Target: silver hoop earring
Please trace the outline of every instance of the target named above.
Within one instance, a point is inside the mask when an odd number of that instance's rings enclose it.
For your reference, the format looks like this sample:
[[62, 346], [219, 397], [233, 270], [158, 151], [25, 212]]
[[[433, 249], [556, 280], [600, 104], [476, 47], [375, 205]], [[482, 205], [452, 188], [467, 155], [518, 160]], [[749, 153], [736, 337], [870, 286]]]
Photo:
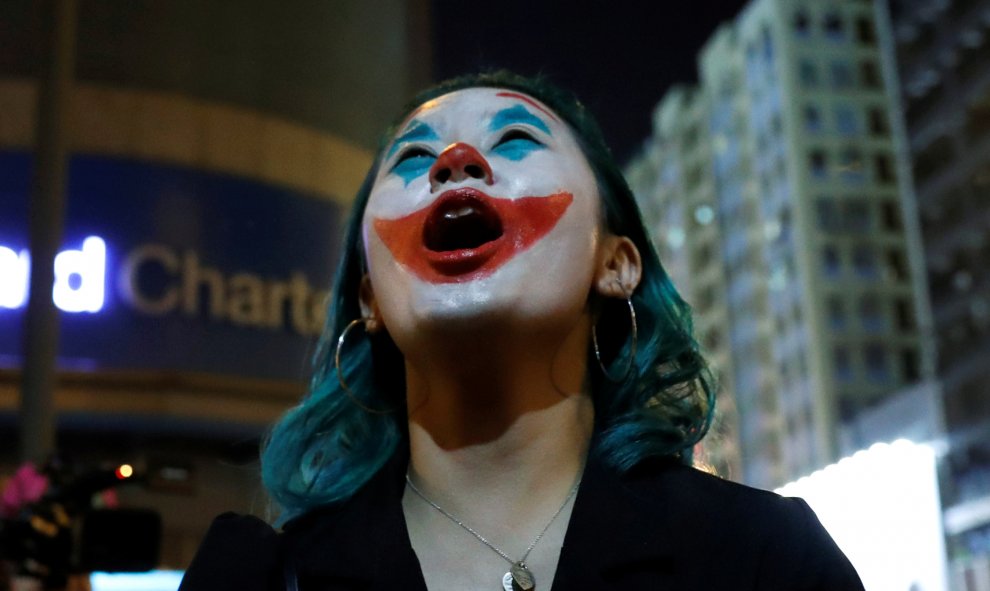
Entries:
[[341, 333], [338, 339], [334, 355], [335, 368], [338, 381], [341, 387], [353, 403], [364, 411], [375, 414], [388, 414], [394, 411], [394, 409], [386, 410], [372, 408], [363, 403], [351, 389], [345, 381], [341, 367], [341, 351], [347, 335], [351, 329], [360, 324], [364, 324], [367, 330], [367, 324], [375, 319], [368, 317], [362, 317], [351, 321]]
[[594, 353], [599, 366], [605, 378], [614, 383], [621, 383], [627, 380], [634, 366], [637, 350], [638, 330], [635, 309], [630, 296], [626, 296], [626, 301], [629, 310], [631, 327], [631, 340], [630, 355], [624, 371], [620, 378], [616, 378], [612, 376], [602, 361], [599, 345], [597, 339], [596, 328], [594, 324], [592, 326], [592, 336]]

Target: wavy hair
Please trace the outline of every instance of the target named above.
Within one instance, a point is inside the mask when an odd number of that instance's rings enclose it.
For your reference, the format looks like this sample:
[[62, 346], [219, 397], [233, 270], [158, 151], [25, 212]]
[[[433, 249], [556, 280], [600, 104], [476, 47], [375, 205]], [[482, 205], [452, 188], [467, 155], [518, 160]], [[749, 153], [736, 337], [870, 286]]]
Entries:
[[[262, 449], [262, 479], [282, 511], [282, 523], [317, 506], [347, 500], [383, 466], [406, 436], [404, 358], [384, 330], [372, 335], [356, 328], [349, 333], [339, 368], [351, 390], [362, 398], [358, 404], [338, 383], [333, 350], [341, 334], [353, 320], [360, 318], [359, 291], [366, 270], [361, 228], [363, 214], [385, 150], [400, 125], [410, 113], [429, 100], [457, 90], [482, 86], [518, 91], [541, 101], [569, 124], [596, 176], [608, 232], [629, 237], [640, 251], [643, 266], [642, 279], [631, 297], [637, 313], [638, 341], [630, 375], [619, 384], [604, 378], [592, 356], [589, 360], [589, 380], [595, 413], [594, 439], [590, 450], [616, 471], [625, 472], [647, 458], [668, 457], [690, 464], [694, 445], [704, 437], [712, 421], [715, 398], [714, 380], [692, 334], [691, 310], [675, 290], [650, 241], [634, 198], [590, 112], [571, 94], [539, 78], [528, 78], [503, 71], [460, 77], [443, 82], [417, 95], [383, 136], [375, 160], [355, 198], [334, 283], [327, 322], [314, 359], [314, 371], [307, 395], [273, 426]], [[595, 297], [592, 301], [603, 362], [612, 374], [625, 369], [632, 349], [628, 307], [623, 300]]]

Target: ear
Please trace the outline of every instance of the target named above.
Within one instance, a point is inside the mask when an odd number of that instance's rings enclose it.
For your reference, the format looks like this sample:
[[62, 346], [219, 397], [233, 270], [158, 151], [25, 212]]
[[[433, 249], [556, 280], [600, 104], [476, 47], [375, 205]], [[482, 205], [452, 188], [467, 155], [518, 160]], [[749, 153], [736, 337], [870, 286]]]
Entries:
[[365, 330], [369, 333], [374, 333], [379, 331], [383, 326], [380, 313], [369, 276], [366, 273], [362, 278], [359, 293], [359, 300], [362, 317], [366, 319], [365, 326]]
[[598, 266], [596, 270], [595, 281], [595, 286], [598, 293], [603, 296], [624, 299], [630, 297], [633, 292], [640, 282], [642, 273], [642, 260], [638, 249], [631, 239], [624, 236], [607, 235], [602, 242]]

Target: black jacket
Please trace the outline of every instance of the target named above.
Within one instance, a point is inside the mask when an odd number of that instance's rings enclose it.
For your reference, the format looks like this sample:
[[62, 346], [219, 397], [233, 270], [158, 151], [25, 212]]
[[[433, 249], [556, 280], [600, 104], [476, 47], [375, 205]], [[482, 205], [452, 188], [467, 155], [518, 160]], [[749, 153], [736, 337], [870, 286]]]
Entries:
[[[736, 484], [672, 462], [652, 460], [624, 475], [617, 475], [599, 461], [589, 460], [567, 529], [553, 586], [554, 591], [597, 590], [760, 591], [863, 591], [863, 587], [856, 572], [804, 501]], [[408, 537], [401, 506], [406, 459], [392, 461], [350, 500], [341, 505], [317, 509], [288, 523], [280, 535], [258, 518], [228, 514], [216, 518], [185, 577], [179, 591], [267, 591], [284, 589], [286, 574], [297, 579], [299, 591], [352, 590], [426, 590], [419, 564]]]

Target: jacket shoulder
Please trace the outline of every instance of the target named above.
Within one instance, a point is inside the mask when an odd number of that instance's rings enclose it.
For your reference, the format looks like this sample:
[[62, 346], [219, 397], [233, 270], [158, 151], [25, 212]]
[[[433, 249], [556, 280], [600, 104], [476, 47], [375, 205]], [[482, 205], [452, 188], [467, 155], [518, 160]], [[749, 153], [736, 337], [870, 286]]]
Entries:
[[700, 540], [711, 549], [712, 545], [721, 547], [720, 551], [744, 556], [755, 565], [754, 576], [756, 589], [791, 589], [798, 590], [861, 591], [863, 586], [853, 566], [825, 529], [812, 509], [803, 499], [781, 496], [775, 493], [732, 482], [687, 466], [670, 464], [645, 470], [638, 479], [651, 496], [668, 499], [671, 504], [677, 531], [691, 531], [690, 538]]
[[214, 519], [192, 562], [184, 575], [179, 591], [268, 591], [281, 588], [280, 582], [281, 578], [279, 554], [279, 535], [269, 524], [254, 516], [225, 513]]

